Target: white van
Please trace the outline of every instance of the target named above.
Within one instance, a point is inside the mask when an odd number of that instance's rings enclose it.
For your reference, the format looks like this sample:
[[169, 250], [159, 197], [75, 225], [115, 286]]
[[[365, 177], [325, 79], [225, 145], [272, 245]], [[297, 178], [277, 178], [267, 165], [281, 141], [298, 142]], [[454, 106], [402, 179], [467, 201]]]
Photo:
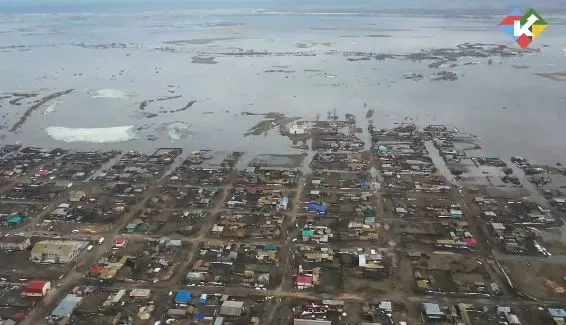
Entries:
[[89, 245], [86, 249], [87, 251], [91, 251], [93, 249], [93, 245]]
[[98, 245], [102, 245], [100, 244], [104, 243], [105, 238], [103, 237], [101, 237], [98, 241]]

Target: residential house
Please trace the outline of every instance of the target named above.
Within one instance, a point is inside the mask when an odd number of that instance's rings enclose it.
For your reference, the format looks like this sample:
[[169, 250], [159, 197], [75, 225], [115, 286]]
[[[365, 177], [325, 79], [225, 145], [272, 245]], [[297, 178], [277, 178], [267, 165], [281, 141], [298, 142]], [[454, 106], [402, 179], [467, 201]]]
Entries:
[[42, 297], [46, 295], [50, 292], [51, 288], [51, 284], [49, 281], [39, 280], [35, 280], [30, 282], [26, 285], [24, 292], [24, 295], [30, 297]]
[[441, 319], [445, 318], [445, 315], [440, 308], [441, 307], [437, 304], [431, 303], [423, 303], [424, 310], [425, 316], [429, 319]]
[[66, 317], [70, 317], [80, 302], [82, 298], [73, 294], [67, 294], [63, 299], [52, 312], [51, 315], [52, 317], [61, 318]]
[[238, 301], [224, 301], [220, 309], [220, 314], [226, 316], [235, 316], [237, 317], [241, 316], [244, 304], [244, 302]]
[[136, 300], [149, 300], [151, 297], [151, 290], [149, 289], [133, 289], [130, 293], [130, 298]]
[[4, 236], [0, 237], [0, 249], [8, 251], [16, 250], [20, 251], [27, 250], [31, 245], [30, 239], [31, 238], [17, 235], [15, 236]]
[[114, 240], [113, 245], [113, 249], [119, 249], [124, 247], [127, 243], [127, 239], [124, 237], [118, 237]]
[[75, 191], [71, 193], [70, 197], [70, 201], [73, 202], [78, 202], [83, 201], [86, 197], [86, 193], [83, 191]]
[[140, 219], [136, 219], [134, 220], [126, 226], [127, 233], [128, 232], [141, 232], [145, 230], [145, 226], [143, 221]]

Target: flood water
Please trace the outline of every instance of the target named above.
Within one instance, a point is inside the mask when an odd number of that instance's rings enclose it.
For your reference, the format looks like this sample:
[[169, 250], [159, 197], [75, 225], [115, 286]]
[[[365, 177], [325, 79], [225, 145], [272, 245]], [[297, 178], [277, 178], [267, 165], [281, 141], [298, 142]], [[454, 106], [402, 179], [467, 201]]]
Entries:
[[[434, 69], [427, 66], [431, 61], [415, 62], [403, 59], [348, 61], [348, 52], [404, 54], [442, 47], [453, 48], [462, 43], [494, 43], [517, 47], [497, 26], [507, 11], [502, 7], [499, 14], [479, 18], [370, 12], [359, 7], [329, 12], [304, 5], [299, 12], [284, 8], [270, 8], [270, 1], [257, 1], [234, 10], [211, 6], [194, 8], [177, 4], [172, 10], [133, 8], [125, 5], [92, 8], [68, 7], [31, 13], [14, 10], [0, 14], [0, 93], [40, 93], [39, 97], [68, 89], [75, 91], [33, 111], [22, 127], [14, 132], [8, 131], [37, 97], [18, 106], [8, 104], [8, 99], [0, 100], [3, 125], [1, 142], [53, 147], [151, 150], [159, 146], [184, 148], [189, 151], [206, 148], [264, 153], [300, 152], [290, 149], [290, 140], [277, 135], [277, 128], [265, 134], [243, 137], [244, 133], [264, 117], [240, 114], [273, 112], [313, 119], [335, 109], [340, 116], [350, 112], [358, 117], [360, 127], [366, 129], [365, 114], [370, 107], [375, 110], [372, 120], [377, 127], [390, 127], [397, 122], [414, 121], [419, 124], [447, 124], [479, 136], [482, 147], [503, 157], [522, 155], [538, 163], [566, 162], [565, 127], [566, 82], [552, 80], [534, 74], [566, 71], [564, 34], [566, 30], [563, 16], [541, 13], [551, 26], [534, 42], [541, 52], [514, 58], [476, 58], [462, 58], [456, 67]], [[459, 77], [457, 81], [432, 81], [429, 76], [441, 70], [455, 71]], [[424, 78], [418, 81], [404, 79], [403, 74], [422, 74]], [[184, 110], [180, 109], [194, 99], [195, 104]], [[140, 103], [153, 99], [142, 111]], [[88, 142], [72, 142], [80, 138], [88, 137]], [[180, 98], [156, 101], [167, 96]], [[255, 55], [243, 55], [251, 50]], [[88, 128], [102, 128], [95, 132]]]

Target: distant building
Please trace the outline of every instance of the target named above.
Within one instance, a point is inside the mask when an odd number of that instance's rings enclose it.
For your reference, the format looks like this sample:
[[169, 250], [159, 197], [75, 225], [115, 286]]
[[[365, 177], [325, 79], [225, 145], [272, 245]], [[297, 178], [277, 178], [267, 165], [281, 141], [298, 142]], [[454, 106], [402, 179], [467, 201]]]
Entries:
[[35, 280], [30, 282], [26, 285], [24, 292], [24, 295], [30, 297], [42, 297], [48, 294], [51, 289], [51, 283], [48, 281], [39, 280]]
[[307, 133], [306, 132], [306, 126], [302, 124], [294, 123], [293, 123], [289, 129], [289, 133], [293, 135], [298, 135]]
[[67, 240], [44, 240], [46, 241], [41, 241], [35, 244], [31, 252], [31, 256], [30, 257], [31, 261], [41, 263], [66, 263], [72, 260], [87, 246], [88, 242]]
[[17, 250], [21, 251], [26, 250], [31, 246], [31, 243], [29, 237], [19, 236], [3, 236], [1, 237], [0, 238], [0, 249], [5, 250]]

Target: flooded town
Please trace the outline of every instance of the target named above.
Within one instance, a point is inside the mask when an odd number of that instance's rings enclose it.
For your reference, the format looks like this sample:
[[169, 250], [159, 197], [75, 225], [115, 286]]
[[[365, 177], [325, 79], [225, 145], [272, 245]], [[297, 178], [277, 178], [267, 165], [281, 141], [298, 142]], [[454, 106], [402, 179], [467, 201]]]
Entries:
[[0, 325], [566, 325], [566, 165], [565, 130], [566, 0], [529, 1], [501, 0], [475, 2], [387, 0], [372, 1], [174, 0], [1, 0], [0, 5], [0, 307]]
[[382, 130], [369, 123], [366, 131], [356, 126], [356, 117], [347, 114], [345, 119], [329, 114], [330, 120], [291, 122], [280, 129], [280, 135], [304, 140], [301, 154], [261, 154], [251, 157], [245, 153], [204, 149], [185, 153], [181, 148], [158, 148], [149, 153], [133, 151], [83, 151], [4, 145], [1, 150], [0, 234], [2, 324], [90, 324], [93, 316], [102, 324], [455, 324], [522, 323], [561, 324], [566, 316], [565, 281], [566, 242], [561, 231], [566, 210], [565, 171], [560, 165], [537, 165], [517, 155], [507, 162], [494, 154], [485, 154], [474, 136], [440, 124], [420, 126], [414, 123], [396, 123]]

